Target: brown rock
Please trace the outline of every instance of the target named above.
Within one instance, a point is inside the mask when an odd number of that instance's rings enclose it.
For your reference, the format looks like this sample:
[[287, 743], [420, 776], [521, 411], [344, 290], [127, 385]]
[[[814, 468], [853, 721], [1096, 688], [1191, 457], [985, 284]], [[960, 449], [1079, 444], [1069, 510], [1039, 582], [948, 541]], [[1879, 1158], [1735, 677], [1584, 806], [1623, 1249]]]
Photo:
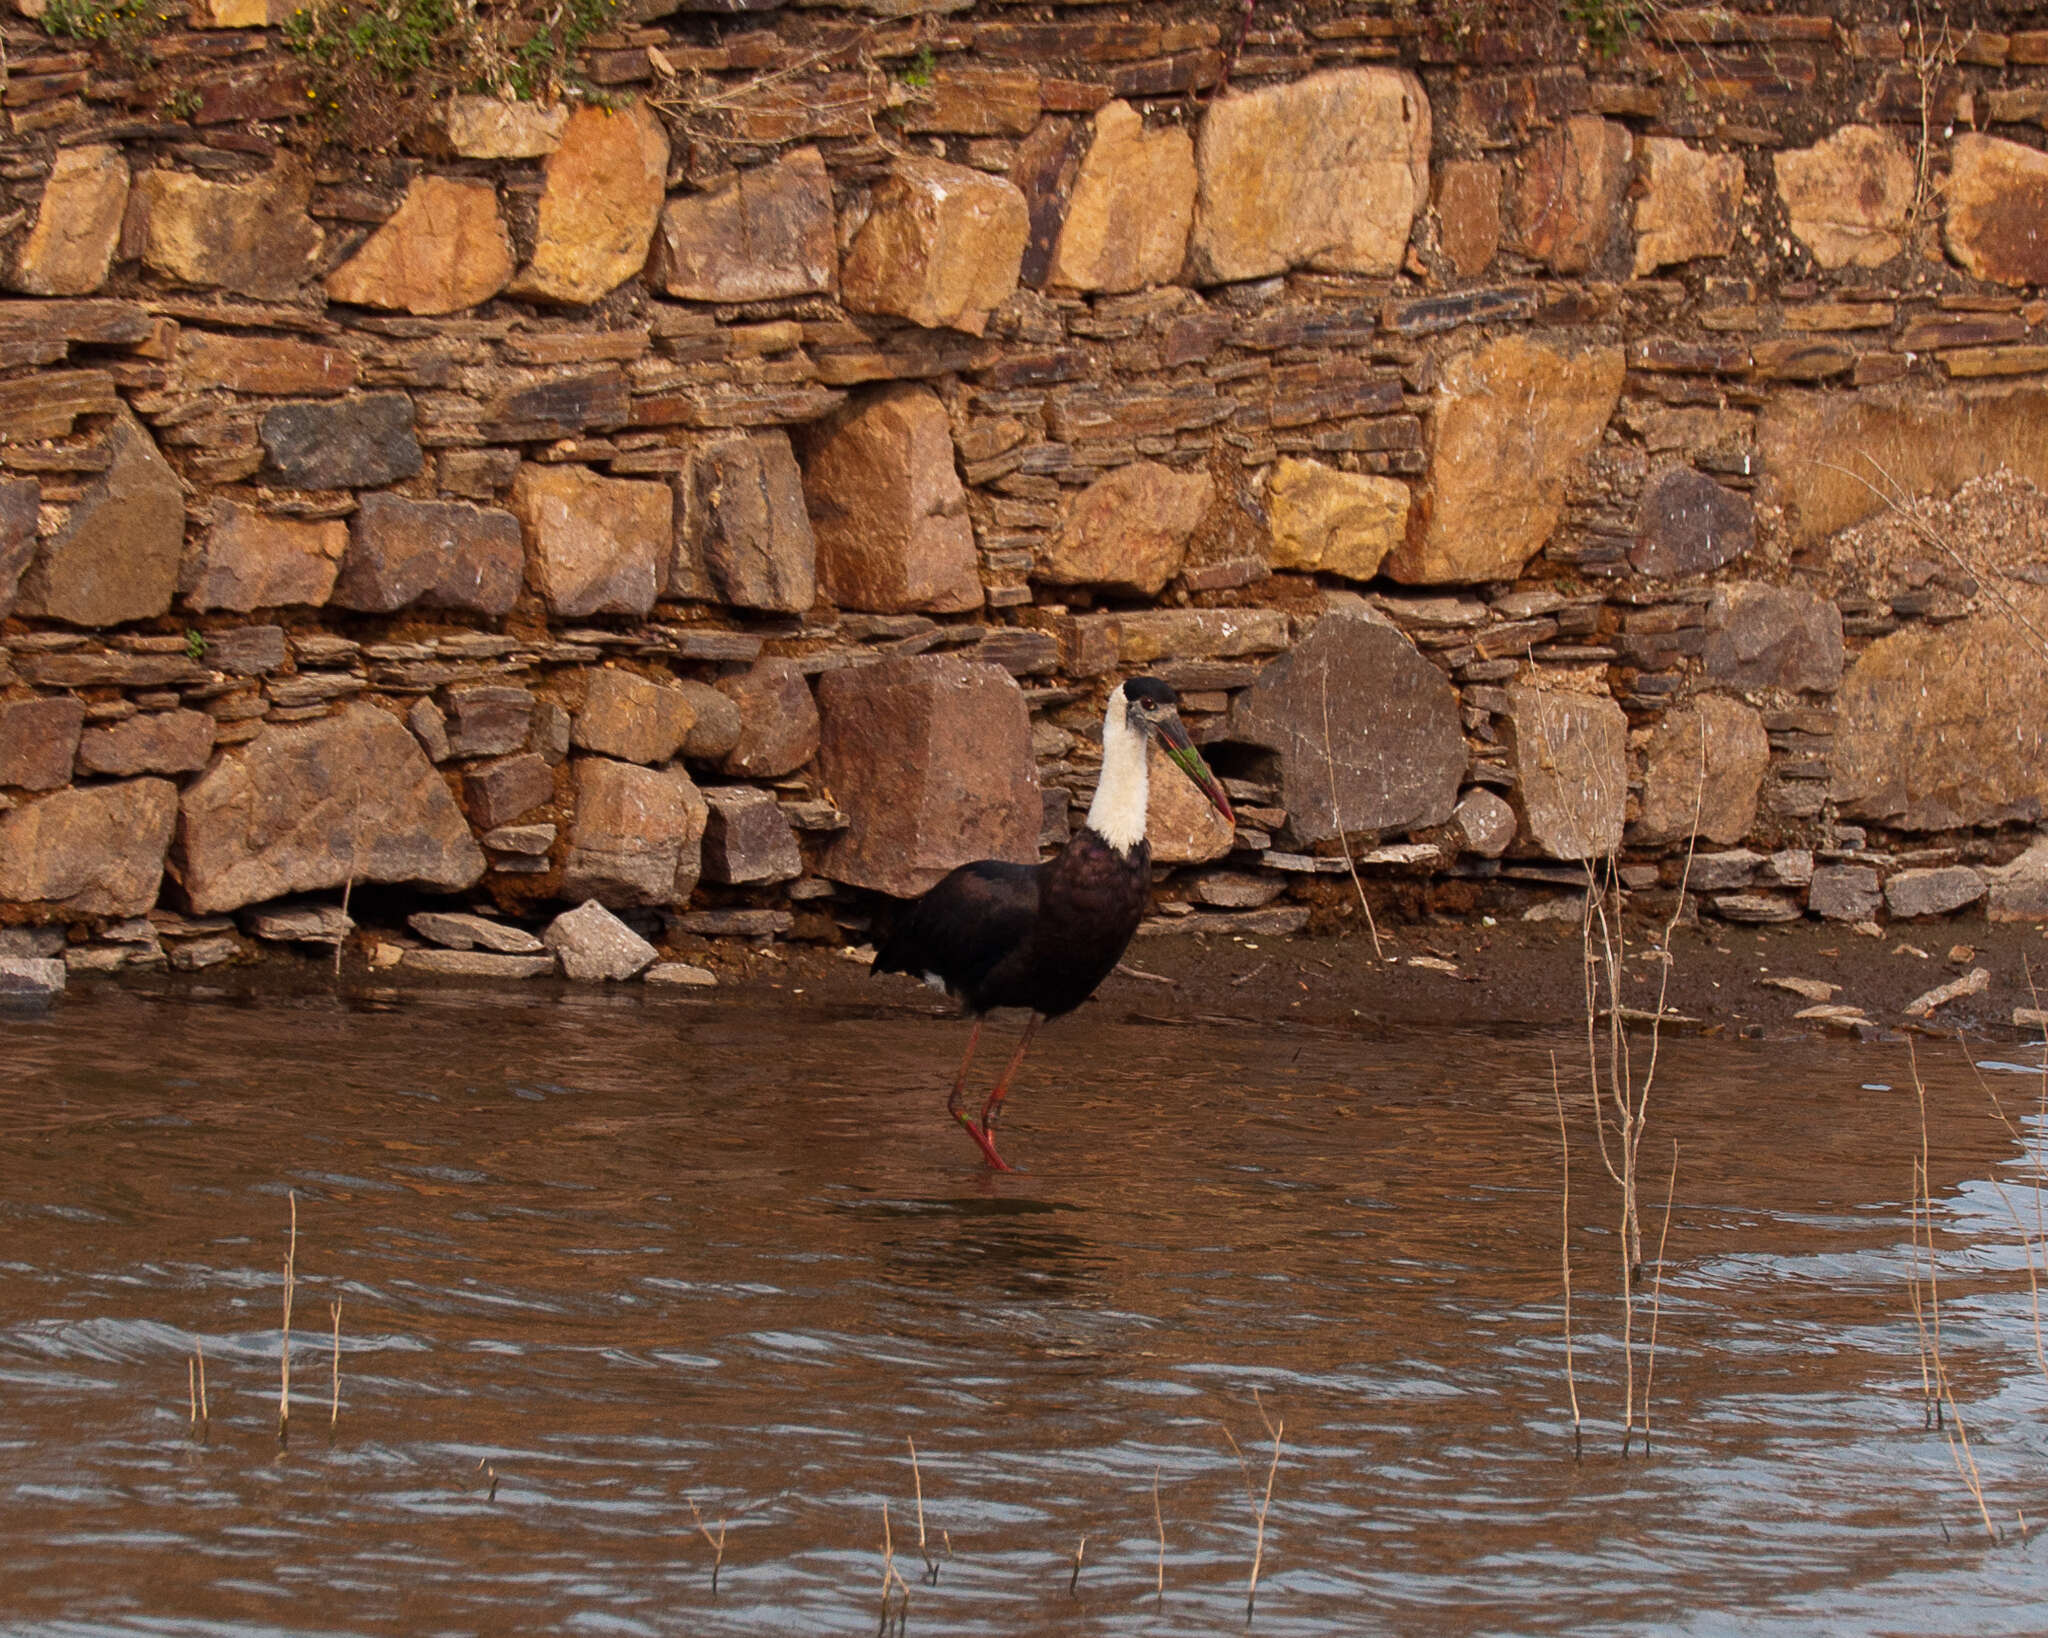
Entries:
[[1427, 203], [1430, 107], [1417, 79], [1405, 70], [1374, 67], [1326, 70], [1291, 83], [1227, 94], [1208, 105], [1197, 140], [1198, 199], [1189, 263], [1202, 282], [1231, 282], [1305, 267], [1334, 272], [1392, 273], [1401, 266], [1414, 220]]
[[950, 423], [938, 396], [924, 386], [898, 384], [856, 398], [805, 435], [804, 494], [816, 537], [818, 582], [826, 598], [839, 607], [874, 612], [962, 612], [982, 606], [983, 598], [965, 495], [955, 469]]
[[166, 711], [141, 713], [112, 725], [87, 729], [78, 741], [77, 766], [81, 774], [123, 776], [151, 773], [170, 774], [193, 772], [205, 767], [213, 749], [217, 725], [213, 717], [199, 710], [177, 709]]
[[1335, 469], [1314, 461], [1284, 457], [1275, 464], [1266, 496], [1272, 547], [1270, 563], [1276, 569], [1331, 573], [1355, 580], [1371, 580], [1389, 551], [1405, 539], [1411, 500], [1409, 486], [1396, 480]]
[[1360, 831], [1411, 831], [1442, 823], [1452, 813], [1468, 759], [1454, 691], [1444, 675], [1395, 627], [1376, 619], [1330, 614], [1319, 621], [1307, 638], [1269, 666], [1232, 704], [1228, 738], [1279, 753], [1282, 801], [1296, 839], [1310, 845]]
[[178, 366], [185, 387], [193, 392], [223, 389], [239, 393], [276, 396], [341, 394], [354, 385], [357, 373], [355, 357], [343, 349], [278, 338], [223, 334], [187, 329], [179, 337]]
[[213, 183], [189, 174], [160, 169], [144, 172], [134, 185], [134, 203], [142, 213], [143, 262], [156, 273], [190, 285], [223, 287], [242, 295], [273, 300], [291, 297], [312, 274], [326, 237], [306, 212], [311, 190], [310, 175], [294, 161], [281, 160], [267, 175], [247, 181]]
[[512, 294], [540, 301], [579, 305], [594, 302], [638, 273], [645, 263], [664, 201], [669, 145], [662, 123], [646, 102], [635, 102], [617, 111], [584, 104], [570, 117], [560, 145], [547, 161], [533, 261], [512, 284]]
[[1488, 161], [1450, 160], [1440, 170], [1437, 187], [1438, 244], [1460, 278], [1475, 279], [1486, 273], [1498, 252], [1502, 231], [1500, 170]]
[[699, 876], [708, 808], [699, 790], [680, 766], [657, 770], [598, 757], [582, 757], [573, 763], [578, 798], [563, 871], [563, 896], [594, 898], [610, 907], [680, 905], [687, 902]]
[[0, 901], [49, 908], [75, 916], [133, 917], [154, 906], [178, 808], [177, 788], [167, 780], [141, 779], [61, 791], [0, 814]]
[[1842, 619], [1834, 602], [1803, 589], [1738, 581], [1716, 589], [1706, 615], [1707, 637], [1701, 660], [1707, 677], [1738, 689], [1777, 688], [1831, 692], [1841, 684], [1844, 660]]
[[356, 703], [330, 716], [302, 724], [262, 728], [246, 745], [228, 748], [183, 795], [179, 842], [185, 892], [195, 913], [212, 914], [290, 894], [366, 882], [411, 882], [443, 891], [461, 891], [482, 877], [485, 861], [444, 782], [399, 720], [371, 705]]
[[1641, 574], [1667, 579], [1707, 573], [1747, 554], [1756, 544], [1753, 506], [1747, 495], [1730, 489], [1688, 466], [1668, 469], [1650, 484], [1643, 498], [1638, 538], [1629, 562]]
[[803, 874], [803, 862], [792, 826], [772, 794], [756, 787], [712, 787], [703, 792], [710, 811], [704, 841], [704, 873], [707, 880], [736, 885], [762, 885], [791, 880]]
[[83, 702], [68, 695], [0, 702], [0, 786], [33, 791], [53, 791], [70, 783], [85, 712]]
[[1757, 503], [1781, 515], [1786, 542], [1795, 548], [1810, 545], [1887, 508], [1882, 489], [1947, 497], [1969, 480], [2007, 468], [2038, 485], [2048, 486], [2048, 391], [2036, 383], [1946, 391], [1866, 390], [1855, 393], [1781, 393], [1767, 404], [1757, 430], [1764, 472]]
[[739, 708], [740, 734], [721, 764], [727, 774], [750, 778], [779, 778], [795, 772], [818, 754], [820, 723], [815, 699], [801, 668], [787, 659], [760, 660], [745, 673], [721, 679], [715, 687]]
[[699, 452], [691, 468], [692, 493], [683, 535], [696, 534], [695, 550], [714, 597], [736, 607], [791, 614], [809, 611], [816, 599], [816, 542], [805, 504], [803, 480], [786, 433], [780, 429], [716, 440]]
[[745, 171], [716, 191], [678, 197], [663, 211], [655, 252], [654, 277], [669, 295], [702, 302], [745, 302], [832, 291], [836, 281], [835, 222], [830, 181], [818, 149], [805, 146], [768, 165]]
[[1148, 784], [1147, 836], [1155, 865], [1202, 864], [1224, 857], [1235, 846], [1235, 826], [1224, 818], [1156, 743], [1147, 746]]
[[1615, 853], [1621, 844], [1627, 791], [1627, 720], [1620, 706], [1609, 698], [1516, 686], [1508, 688], [1509, 707], [1502, 719], [1504, 738], [1518, 783], [1512, 797], [1520, 817], [1522, 841], [1544, 856], [1567, 860], [1599, 859]]
[[1727, 255], [1733, 245], [1737, 213], [1744, 191], [1744, 170], [1738, 154], [1710, 154], [1675, 139], [1651, 136], [1643, 140], [1644, 193], [1635, 201], [1634, 223], [1637, 238], [1633, 270], [1638, 278], [1659, 268], [1700, 258]]
[[2048, 155], [2033, 147], [1971, 131], [1956, 135], [1946, 196], [1945, 237], [1949, 252], [1976, 278], [2012, 285], [2048, 284]]
[[1030, 227], [1023, 194], [1008, 180], [934, 159], [904, 155], [874, 191], [871, 213], [852, 243], [841, 270], [842, 298], [854, 311], [895, 314], [927, 328], [948, 327], [978, 336], [984, 332], [991, 311], [1014, 292]]
[[1036, 569], [1037, 577], [1052, 584], [1093, 586], [1142, 597], [1155, 597], [1182, 568], [1188, 543], [1210, 505], [1214, 484], [1204, 471], [1180, 472], [1148, 459], [1116, 467], [1068, 501], [1060, 526], [1046, 546]]
[[1046, 281], [1078, 289], [1123, 292], [1173, 281], [1181, 270], [1194, 213], [1196, 178], [1192, 139], [1177, 125], [1147, 131], [1142, 116], [1125, 101], [1112, 101], [1094, 115], [1092, 141], [1077, 173]]
[[1841, 686], [1831, 794], [1845, 816], [1913, 831], [2040, 821], [2048, 812], [2048, 718], [2040, 704], [2048, 695], [2048, 663], [2033, 632], [2048, 627], [2048, 592], [2012, 584], [2004, 596], [2031, 625], [2031, 631], [2004, 613], [1981, 614], [1933, 629], [1909, 628], [1879, 639], [1860, 655]]
[[1536, 140], [1523, 155], [1516, 189], [1513, 218], [1518, 247], [1557, 272], [1583, 272], [1603, 264], [1619, 232], [1629, 183], [1633, 141], [1627, 127], [1592, 114], [1581, 114]]
[[459, 157], [497, 160], [545, 157], [560, 147], [571, 110], [565, 102], [546, 108], [535, 102], [476, 95], [450, 97], [440, 110], [443, 129], [451, 151]]
[[86, 488], [63, 528], [49, 540], [20, 581], [18, 612], [96, 628], [167, 613], [177, 584], [184, 532], [184, 500], [179, 480], [147, 432], [124, 407], [106, 435], [112, 458], [104, 473]]
[[1033, 70], [951, 66], [957, 60], [949, 57], [947, 66], [941, 67], [897, 113], [902, 130], [985, 136], [1021, 136], [1033, 130], [1041, 113], [1041, 79]]
[[449, 178], [428, 174], [415, 177], [397, 211], [325, 282], [331, 300], [421, 315], [453, 313], [486, 301], [506, 286], [514, 270], [511, 242], [499, 211], [495, 187], [486, 180]]
[[20, 581], [34, 554], [37, 543], [37, 522], [40, 503], [40, 484], [34, 479], [0, 478], [0, 620], [13, 613]]
[[1876, 267], [1903, 251], [1917, 181], [1913, 160], [1898, 137], [1869, 125], [1848, 125], [1809, 149], [1780, 151], [1773, 158], [1777, 184], [1792, 230], [1822, 268]]
[[414, 606], [457, 610], [495, 616], [510, 611], [521, 589], [525, 561], [520, 522], [509, 512], [457, 502], [419, 501], [384, 492], [363, 495], [348, 531], [348, 548], [330, 599], [337, 607], [384, 613]]
[[572, 743], [583, 749], [620, 760], [653, 765], [669, 762], [682, 748], [697, 715], [691, 701], [680, 688], [607, 666], [589, 673], [585, 703], [573, 722]]
[[130, 170], [121, 149], [110, 145], [91, 144], [59, 149], [39, 203], [35, 221], [21, 253], [12, 287], [37, 296], [78, 296], [98, 290], [107, 278], [119, 240], [130, 187]]
[[851, 821], [826, 846], [818, 868], [832, 879], [900, 896], [924, 892], [955, 866], [980, 858], [1034, 861], [1042, 822], [1042, 804], [1030, 744], [1029, 714], [1020, 687], [1005, 671], [954, 657], [916, 656], [827, 673], [819, 682], [822, 776]]
[[240, 612], [291, 605], [323, 606], [331, 593], [348, 538], [348, 527], [340, 521], [305, 522], [270, 517], [251, 506], [229, 501], [199, 543], [198, 551], [186, 565], [180, 584], [182, 602], [195, 611], [229, 610]]
[[463, 772], [463, 800], [473, 824], [481, 830], [490, 830], [509, 823], [554, 800], [554, 772], [543, 758], [533, 753], [521, 753], [471, 767]]
[[536, 702], [530, 689], [500, 684], [459, 684], [444, 689], [440, 695], [448, 757], [498, 756], [520, 750], [526, 745], [532, 725]]
[[657, 594], [661, 570], [672, 548], [672, 495], [668, 484], [604, 478], [579, 465], [521, 465], [511, 501], [523, 528], [531, 559], [531, 579], [554, 615], [579, 617], [599, 613], [648, 614]]
[[1607, 346], [1572, 351], [1519, 335], [1510, 335], [1451, 358], [1441, 369], [1439, 393], [1429, 426], [1430, 465], [1427, 483], [1417, 492], [1407, 541], [1390, 553], [1383, 568], [1390, 577], [1411, 584], [1513, 579], [1547, 540], [1561, 512], [1567, 480], [1577, 462], [1594, 448], [1617, 402], [1625, 371], [1622, 348]]
[[1754, 823], [1758, 797], [1771, 752], [1760, 713], [1748, 706], [1720, 695], [1705, 695], [1666, 713], [1647, 738], [1641, 816], [1629, 833], [1633, 845], [1653, 846], [1680, 840], [1694, 834], [1723, 846], [1741, 841]]

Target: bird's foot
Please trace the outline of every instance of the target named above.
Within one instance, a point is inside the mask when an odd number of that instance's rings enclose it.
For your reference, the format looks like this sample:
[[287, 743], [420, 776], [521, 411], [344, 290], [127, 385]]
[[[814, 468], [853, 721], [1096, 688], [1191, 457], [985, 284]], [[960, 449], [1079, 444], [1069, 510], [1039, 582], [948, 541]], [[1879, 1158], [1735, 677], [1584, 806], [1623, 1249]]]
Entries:
[[1017, 1169], [1002, 1159], [995, 1147], [992, 1134], [962, 1110], [954, 1109], [954, 1117], [979, 1147], [988, 1165], [998, 1172], [1013, 1172]]

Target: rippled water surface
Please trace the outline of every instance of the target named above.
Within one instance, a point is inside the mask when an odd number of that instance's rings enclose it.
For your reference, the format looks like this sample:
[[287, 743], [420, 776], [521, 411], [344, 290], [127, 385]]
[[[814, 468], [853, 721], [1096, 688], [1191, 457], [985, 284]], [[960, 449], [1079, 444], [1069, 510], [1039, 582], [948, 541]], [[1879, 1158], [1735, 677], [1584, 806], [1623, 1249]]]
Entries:
[[[0, 1625], [15, 1633], [873, 1633], [879, 1623], [885, 1502], [912, 1634], [1239, 1632], [1271, 1449], [1260, 1407], [1281, 1425], [1253, 1632], [2040, 1632], [2048, 1604], [2048, 1506], [2048, 1411], [2019, 1224], [2037, 1232], [2027, 1153], [2040, 1086], [2024, 1052], [1922, 1044], [1944, 1350], [1998, 1543], [1923, 1414], [1907, 1205], [1920, 1131], [1905, 1048], [1667, 1040], [1644, 1154], [1653, 1255], [1674, 1138], [1679, 1155], [1658, 1319], [1651, 1454], [1622, 1457], [1616, 1196], [1599, 1163], [1574, 1037], [1350, 1036], [1271, 1024], [1150, 1026], [1111, 1000], [1045, 1032], [1012, 1102], [1007, 1145], [1030, 1172], [992, 1179], [941, 1107], [965, 1027], [905, 1011], [711, 1005], [650, 995], [435, 995], [378, 1008], [334, 1000], [241, 1002], [99, 991], [0, 1025]], [[1587, 1442], [1574, 1463], [1559, 1299], [1560, 1160], [1551, 1053], [1565, 1065], [1570, 1111], [1577, 1378]], [[293, 1194], [299, 1218], [290, 1445], [276, 1441], [282, 1271]], [[188, 1424], [188, 1363], [205, 1355], [212, 1423], [203, 1441]], [[937, 1581], [917, 1555], [917, 1482]], [[337, 1301], [341, 1404], [329, 1428]]]

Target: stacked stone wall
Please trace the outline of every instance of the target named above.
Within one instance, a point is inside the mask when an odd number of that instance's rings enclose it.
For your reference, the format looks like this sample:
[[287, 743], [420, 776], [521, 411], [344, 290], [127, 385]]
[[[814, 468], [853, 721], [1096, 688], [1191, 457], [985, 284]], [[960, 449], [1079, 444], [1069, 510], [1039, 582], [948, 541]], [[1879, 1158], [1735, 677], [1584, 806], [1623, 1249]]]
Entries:
[[1235, 7], [632, 1], [579, 58], [585, 94], [553, 108], [464, 96], [433, 106], [394, 148], [362, 152], [324, 117], [262, 0], [196, 0], [189, 19], [118, 52], [8, 22], [0, 189], [0, 823], [0, 948], [96, 967], [231, 959], [254, 937], [331, 941], [344, 896], [393, 883], [400, 907], [474, 903], [532, 921], [595, 897], [653, 936], [858, 937], [869, 891], [915, 892], [961, 859], [1057, 846], [1090, 799], [1101, 699], [1119, 675], [1164, 676], [1241, 804], [1234, 836], [1171, 778], [1155, 782], [1161, 925], [1278, 932], [1349, 914], [1351, 870], [1410, 913], [1510, 908], [1615, 853], [1631, 891], [1669, 898], [1685, 869], [1707, 912], [1742, 921], [2048, 911], [2048, 150], [2048, 9], [1989, 3], [1916, 34], [1917, 10], [1662, 10], [1606, 55], [1545, 12], [1258, 4], [1240, 46]]

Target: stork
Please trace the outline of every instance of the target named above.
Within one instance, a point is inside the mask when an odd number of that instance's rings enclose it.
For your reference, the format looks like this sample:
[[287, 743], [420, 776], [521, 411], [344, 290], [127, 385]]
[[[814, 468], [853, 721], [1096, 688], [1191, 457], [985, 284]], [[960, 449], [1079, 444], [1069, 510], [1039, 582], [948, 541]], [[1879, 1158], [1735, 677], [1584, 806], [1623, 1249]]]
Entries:
[[[962, 865], [900, 910], [872, 962], [873, 973], [909, 973], [957, 998], [975, 1022], [948, 1103], [949, 1114], [968, 1132], [994, 1170], [1010, 1171], [995, 1145], [995, 1122], [1039, 1023], [1077, 1008], [1116, 966], [1140, 922], [1150, 895], [1147, 746], [1154, 738], [1227, 820], [1235, 821], [1228, 799], [1180, 721], [1174, 689], [1156, 678], [1136, 676], [1112, 689], [1103, 722], [1101, 775], [1084, 824], [1057, 857], [1035, 865], [985, 859]], [[987, 1012], [1000, 1007], [1028, 1008], [1029, 1016], [1013, 1055], [975, 1120], [962, 1104], [968, 1075]]]

